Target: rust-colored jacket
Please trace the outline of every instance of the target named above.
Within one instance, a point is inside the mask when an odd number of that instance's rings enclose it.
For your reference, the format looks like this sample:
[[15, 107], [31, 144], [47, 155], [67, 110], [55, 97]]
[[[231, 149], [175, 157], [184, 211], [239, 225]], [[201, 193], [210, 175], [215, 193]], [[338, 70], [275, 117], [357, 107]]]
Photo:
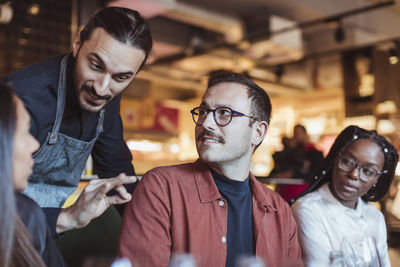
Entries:
[[[119, 255], [130, 259], [134, 266], [167, 266], [172, 253], [182, 252], [192, 254], [197, 262], [197, 266], [212, 267], [225, 266], [227, 249], [226, 239], [227, 231], [227, 211], [226, 202], [221, 196], [213, 180], [209, 167], [198, 159], [195, 163], [164, 167], [159, 167], [149, 171], [138, 185], [131, 201], [125, 208], [121, 226], [119, 246]], [[301, 260], [301, 250], [298, 242], [297, 227], [288, 204], [276, 193], [269, 189], [261, 183], [251, 174], [250, 182], [253, 199], [253, 226], [256, 255], [262, 257], [268, 267], [281, 266], [303, 266]]]

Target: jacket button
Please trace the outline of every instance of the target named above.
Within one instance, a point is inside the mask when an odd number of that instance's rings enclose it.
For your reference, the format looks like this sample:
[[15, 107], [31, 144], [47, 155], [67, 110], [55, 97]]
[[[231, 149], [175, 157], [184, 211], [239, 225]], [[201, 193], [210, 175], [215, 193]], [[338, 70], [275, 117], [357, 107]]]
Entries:
[[225, 205], [224, 201], [220, 200], [218, 203], [219, 206], [222, 207]]
[[224, 235], [221, 239], [222, 243], [226, 243], [226, 237]]

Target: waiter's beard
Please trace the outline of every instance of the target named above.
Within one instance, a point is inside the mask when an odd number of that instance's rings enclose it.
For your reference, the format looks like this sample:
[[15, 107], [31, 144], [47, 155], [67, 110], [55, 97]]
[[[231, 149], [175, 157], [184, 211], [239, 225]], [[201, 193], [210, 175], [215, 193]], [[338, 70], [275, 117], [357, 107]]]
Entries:
[[108, 94], [104, 96], [99, 96], [91, 85], [84, 83], [78, 90], [79, 103], [81, 108], [86, 111], [95, 113], [99, 111], [108, 103], [112, 100], [112, 95]]

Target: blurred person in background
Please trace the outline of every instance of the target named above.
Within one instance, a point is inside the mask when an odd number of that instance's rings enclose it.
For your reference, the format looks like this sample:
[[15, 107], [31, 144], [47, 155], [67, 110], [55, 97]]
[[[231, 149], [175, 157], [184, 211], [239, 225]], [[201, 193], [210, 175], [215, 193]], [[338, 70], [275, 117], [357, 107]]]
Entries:
[[300, 156], [302, 159], [302, 164], [301, 168], [295, 170], [293, 177], [298, 178], [304, 178], [308, 183], [312, 179], [316, 172], [320, 167], [324, 158], [323, 153], [315, 148], [314, 144], [310, 142], [308, 134], [306, 129], [302, 124], [298, 124], [294, 126], [293, 134], [293, 138], [294, 146], [299, 152]]
[[301, 150], [300, 150], [295, 147], [293, 139], [285, 136], [281, 138], [283, 149], [280, 151], [276, 151], [272, 156], [274, 162], [274, 166], [269, 175], [268, 176], [272, 178], [295, 178], [294, 174], [296, 170], [302, 168], [303, 162], [302, 154]]
[[[121, 93], [128, 87], [144, 64], [152, 46], [152, 39], [148, 25], [136, 10], [109, 6], [94, 14], [73, 41], [71, 53], [34, 64], [17, 71], [9, 76], [17, 95], [21, 98], [31, 117], [31, 134], [40, 142], [40, 149], [34, 154], [35, 162], [28, 186], [24, 192], [41, 206], [46, 215], [51, 231], [54, 236], [72, 229], [83, 228], [93, 219], [99, 216], [111, 205], [123, 204], [130, 200], [133, 186], [125, 189], [124, 185], [136, 182], [131, 153], [123, 138], [123, 129], [120, 113]], [[110, 178], [91, 180], [72, 207], [61, 208], [66, 200], [76, 189], [90, 153], [92, 156], [96, 173], [100, 178]], [[116, 195], [106, 195], [111, 189], [115, 189]]]
[[32, 154], [39, 148], [39, 144], [29, 132], [30, 124], [30, 118], [21, 100], [15, 96], [11, 89], [4, 81], [0, 81], [0, 208], [1, 212], [0, 221], [0, 265], [5, 267], [14, 266], [38, 267], [45, 266], [66, 266], [52, 238], [46, 222], [46, 218], [41, 209], [33, 200], [21, 193], [26, 188], [28, 178], [32, 172], [33, 162]]
[[278, 185], [276, 191], [287, 201], [289, 201], [297, 195], [304, 191], [308, 187], [307, 185], [311, 180], [311, 179], [321, 165], [324, 158], [323, 153], [315, 148], [314, 144], [309, 141], [309, 137], [306, 129], [303, 125], [297, 124], [293, 130], [293, 137], [286, 139], [283, 151], [275, 152], [273, 155], [274, 163], [274, 167], [268, 177], [302, 179], [304, 180], [304, 184], [292, 184]]
[[340, 251], [343, 240], [352, 236], [365, 237], [371, 237], [375, 240], [377, 252], [381, 266], [390, 266], [388, 255], [386, 225], [382, 213], [375, 207], [367, 203], [367, 201], [379, 201], [388, 191], [393, 179], [398, 159], [398, 153], [394, 146], [374, 131], [368, 131], [356, 126], [349, 126], [341, 132], [336, 139], [316, 176], [311, 183], [308, 189], [298, 196], [291, 207], [299, 228], [299, 237], [306, 265], [311, 266], [325, 266], [329, 263], [330, 255], [335, 252]]
[[270, 120], [271, 112], [271, 105], [269, 97], [266, 92], [246, 76], [228, 71], [213, 73], [210, 78], [200, 106], [190, 110], [195, 124], [195, 138], [199, 159], [193, 163], [155, 168], [144, 175], [124, 213], [121, 228], [119, 246], [119, 256], [126, 257], [139, 266], [167, 266], [171, 255], [178, 253], [190, 253], [200, 266], [235, 266], [240, 256], [257, 255], [270, 267], [283, 266], [289, 262], [294, 266], [302, 266], [300, 249], [297, 236], [297, 228], [288, 205], [280, 196], [258, 181], [250, 171], [250, 166], [253, 153], [265, 138]]

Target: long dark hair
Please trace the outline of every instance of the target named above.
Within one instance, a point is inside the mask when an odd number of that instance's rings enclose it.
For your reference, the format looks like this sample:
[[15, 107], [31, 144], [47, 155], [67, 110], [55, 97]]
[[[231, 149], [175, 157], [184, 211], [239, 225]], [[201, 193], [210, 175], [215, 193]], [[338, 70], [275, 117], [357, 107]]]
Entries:
[[13, 151], [14, 135], [16, 128], [16, 104], [15, 97], [10, 87], [4, 81], [0, 81], [0, 208], [1, 212], [0, 221], [0, 266], [45, 266], [42, 260], [34, 248], [31, 241], [30, 235], [26, 228], [20, 219], [16, 211], [16, 205], [14, 193], [13, 178]]
[[361, 198], [366, 201], [379, 201], [387, 192], [393, 179], [398, 160], [398, 155], [397, 150], [387, 139], [380, 135], [375, 131], [369, 131], [356, 126], [349, 126], [342, 131], [336, 139], [317, 174], [310, 183], [308, 188], [289, 202], [292, 204], [299, 198], [319, 188], [324, 184], [332, 180], [332, 171], [335, 164], [335, 161], [340, 152], [354, 142], [360, 139], [368, 139], [380, 146], [384, 155], [384, 160], [383, 173], [379, 178], [376, 184], [364, 195]]

